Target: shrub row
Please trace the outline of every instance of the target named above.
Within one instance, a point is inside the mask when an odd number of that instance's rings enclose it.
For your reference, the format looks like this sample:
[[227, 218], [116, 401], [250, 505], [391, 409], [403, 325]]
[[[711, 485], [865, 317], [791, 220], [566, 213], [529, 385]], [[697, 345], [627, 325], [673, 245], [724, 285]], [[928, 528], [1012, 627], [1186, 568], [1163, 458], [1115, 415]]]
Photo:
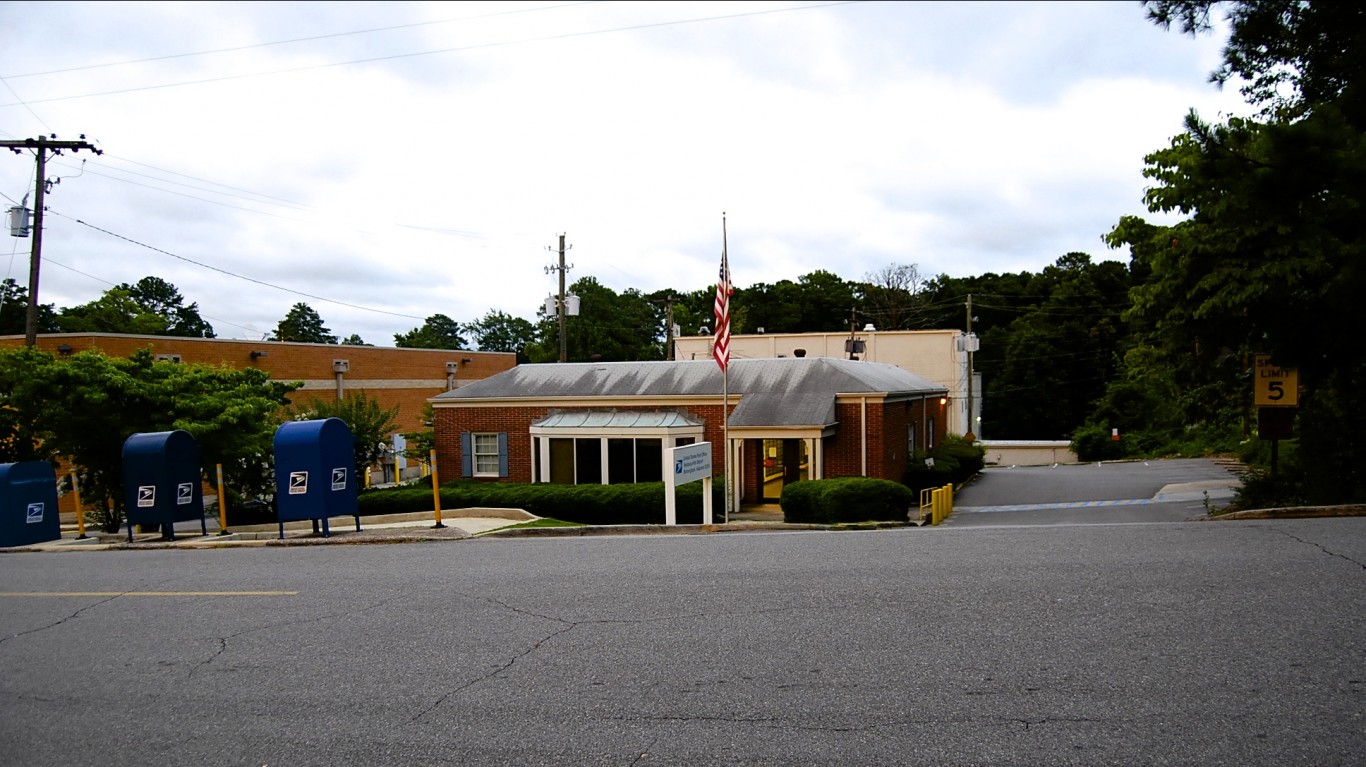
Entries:
[[[440, 485], [442, 511], [472, 507], [517, 508], [538, 516], [591, 525], [634, 524], [663, 524], [665, 520], [665, 487], [664, 482], [608, 485], [591, 485], [485, 483], [462, 480]], [[431, 487], [419, 485], [369, 490], [361, 494], [359, 499], [361, 516], [432, 511], [433, 501]], [[677, 488], [677, 519], [680, 524], [699, 524], [702, 519], [702, 482], [694, 482]], [[724, 484], [719, 476], [712, 481], [714, 520], [723, 521]]]
[[904, 485], [884, 479], [856, 477], [845, 477], [789, 483], [784, 486], [780, 499], [785, 522], [834, 524], [869, 521], [906, 521], [911, 507], [916, 501], [913, 491]]

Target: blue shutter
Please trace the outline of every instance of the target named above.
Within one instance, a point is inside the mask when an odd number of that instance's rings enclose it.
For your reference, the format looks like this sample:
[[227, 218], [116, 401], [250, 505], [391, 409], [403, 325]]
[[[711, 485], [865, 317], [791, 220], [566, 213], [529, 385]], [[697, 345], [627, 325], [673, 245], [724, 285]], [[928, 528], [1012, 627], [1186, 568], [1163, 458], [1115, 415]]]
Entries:
[[498, 435], [499, 469], [499, 476], [504, 478], [508, 476], [508, 442], [507, 433], [501, 431]]
[[461, 477], [471, 477], [473, 473], [472, 449], [473, 449], [471, 432], [461, 432]]

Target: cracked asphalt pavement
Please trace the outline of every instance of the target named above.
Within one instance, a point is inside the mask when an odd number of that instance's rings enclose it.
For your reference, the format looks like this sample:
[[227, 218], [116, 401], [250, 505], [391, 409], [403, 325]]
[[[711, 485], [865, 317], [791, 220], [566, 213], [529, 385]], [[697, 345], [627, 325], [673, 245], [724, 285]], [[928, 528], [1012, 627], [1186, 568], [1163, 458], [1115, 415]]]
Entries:
[[1366, 519], [1344, 518], [1244, 522], [915, 528], [879, 531], [482, 540], [408, 545], [12, 554], [0, 558], [0, 749], [5, 764], [26, 765], [664, 765], [1349, 765], [1366, 752]]

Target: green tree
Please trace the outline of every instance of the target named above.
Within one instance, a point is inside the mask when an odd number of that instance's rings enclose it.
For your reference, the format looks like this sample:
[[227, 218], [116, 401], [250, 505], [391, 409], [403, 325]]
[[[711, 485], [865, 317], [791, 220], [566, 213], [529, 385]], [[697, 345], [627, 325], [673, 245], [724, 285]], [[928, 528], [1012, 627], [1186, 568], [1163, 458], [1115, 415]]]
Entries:
[[478, 351], [516, 352], [518, 365], [530, 361], [526, 356], [526, 347], [536, 339], [536, 327], [528, 320], [499, 311], [491, 310], [483, 317], [464, 327], [471, 335]]
[[60, 331], [70, 333], [110, 333], [144, 335], [167, 335], [168, 323], [165, 317], [145, 307], [135, 300], [126, 288], [116, 287], [107, 291], [98, 299], [86, 304], [61, 309], [57, 318]]
[[[566, 317], [566, 353], [569, 361], [587, 361], [595, 359], [606, 361], [663, 360], [663, 330], [660, 318], [662, 310], [654, 305], [638, 289], [629, 289], [620, 295], [591, 277], [583, 277], [570, 286], [569, 292], [580, 297], [580, 315]], [[529, 360], [533, 362], [550, 362], [559, 360], [559, 338], [556, 314], [546, 314], [543, 307], [538, 313], [540, 320], [537, 327], [538, 340], [526, 347]]]
[[92, 350], [61, 359], [31, 348], [0, 352], [0, 396], [7, 417], [0, 420], [0, 444], [12, 446], [11, 456], [19, 457], [28, 446], [38, 446], [29, 459], [70, 457], [79, 470], [84, 501], [105, 509], [105, 529], [117, 530], [123, 518], [122, 446], [131, 434], [183, 429], [192, 435], [203, 450], [205, 469], [222, 462], [229, 485], [238, 488], [260, 488], [269, 459], [274, 431], [289, 394], [301, 384], [272, 382], [267, 373], [253, 368], [234, 370], [224, 367], [156, 362], [149, 348], [125, 358], [110, 358]]
[[[1069, 253], [1031, 279], [1027, 289], [1036, 302], [983, 342], [985, 347], [994, 349], [984, 373], [983, 411], [990, 411], [991, 435], [1004, 439], [1065, 438], [1086, 421], [1108, 382], [1114, 378], [1128, 335], [1121, 315], [1128, 306], [1129, 270], [1114, 260], [1094, 264], [1086, 253]], [[982, 305], [993, 306], [989, 294], [974, 302], [974, 312]]]
[[354, 476], [362, 478], [367, 468], [378, 463], [380, 458], [391, 448], [391, 439], [399, 410], [398, 406], [386, 410], [380, 407], [377, 400], [360, 390], [340, 400], [314, 399], [306, 405], [293, 408], [291, 413], [294, 420], [317, 420], [335, 417], [346, 423], [354, 438]]
[[424, 405], [422, 422], [424, 428], [418, 431], [402, 433], [405, 443], [404, 456], [410, 459], [429, 464], [431, 457], [431, 451], [436, 448], [436, 442], [434, 428], [434, 413], [432, 405], [429, 401]]
[[402, 348], [418, 348], [455, 350], [466, 348], [466, 342], [461, 334], [462, 329], [459, 323], [444, 314], [435, 314], [426, 318], [424, 324], [405, 333], [394, 335], [395, 346]]
[[855, 283], [849, 282], [828, 271], [819, 270], [800, 277], [797, 282], [783, 280], [773, 284], [757, 283], [748, 288], [738, 289], [731, 298], [732, 333], [754, 333], [761, 327], [768, 333], [825, 332], [850, 330], [851, 311], [860, 308]]
[[50, 354], [28, 346], [0, 352], [0, 463], [56, 459], [49, 441], [50, 434], [44, 414], [53, 394], [48, 389], [54, 357]]
[[100, 298], [86, 304], [62, 309], [55, 318], [61, 332], [91, 332], [213, 338], [214, 334], [211, 326], [199, 316], [197, 304], [184, 305], [182, 296], [175, 286], [157, 277], [148, 276], [131, 285], [123, 283], [105, 292]]
[[340, 343], [341, 345], [362, 346], [372, 346], [369, 344], [365, 343], [363, 339], [357, 334], [353, 334], [344, 339]]
[[117, 289], [126, 291], [131, 299], [145, 310], [163, 317], [166, 321], [165, 335], [186, 337], [215, 338], [212, 326], [199, 315], [197, 302], [185, 307], [183, 296], [175, 286], [157, 277], [146, 276], [133, 285], [121, 284]]
[[[1366, 197], [1366, 107], [1360, 75], [1366, 56], [1366, 12], [1348, 4], [1253, 0], [1229, 4], [1232, 35], [1214, 79], [1244, 78], [1243, 94], [1260, 110], [1261, 121], [1234, 117], [1212, 124], [1188, 115], [1185, 132], [1146, 158], [1145, 175], [1154, 182], [1144, 198], [1150, 211], [1185, 215], [1180, 223], [1164, 226], [1125, 216], [1106, 239], [1114, 247], [1128, 246], [1142, 283], [1134, 290], [1131, 320], [1152, 329], [1152, 338], [1180, 368], [1177, 376], [1204, 386], [1197, 389], [1231, 392], [1244, 407], [1251, 397], [1245, 378], [1250, 353], [1269, 353], [1276, 364], [1300, 369], [1298, 471], [1309, 499], [1325, 502], [1366, 499], [1366, 393], [1358, 383], [1366, 377], [1366, 345], [1353, 342], [1366, 334], [1366, 317], [1357, 306], [1366, 289], [1362, 210]], [[1208, 19], [1211, 2], [1158, 2], [1147, 5], [1154, 20], [1196, 32]], [[1198, 402], [1193, 418], [1233, 419], [1231, 402]]]
[[[0, 284], [0, 335], [20, 335], [26, 333], [28, 298], [27, 289], [18, 285], [14, 279], [6, 278]], [[38, 308], [36, 333], [50, 333], [59, 331], [56, 311], [53, 304], [40, 304]]]
[[277, 325], [275, 332], [269, 340], [276, 341], [285, 341], [336, 344], [338, 339], [324, 324], [319, 314], [305, 303], [295, 303], [288, 313]]

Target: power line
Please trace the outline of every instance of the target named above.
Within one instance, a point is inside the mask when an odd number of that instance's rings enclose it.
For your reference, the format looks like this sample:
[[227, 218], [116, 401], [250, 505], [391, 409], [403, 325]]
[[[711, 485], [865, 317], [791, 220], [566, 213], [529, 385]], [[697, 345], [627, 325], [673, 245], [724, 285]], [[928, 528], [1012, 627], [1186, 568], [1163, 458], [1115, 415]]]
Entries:
[[[45, 259], [47, 263], [54, 265], [83, 276], [111, 287], [117, 287], [117, 284], [107, 279], [83, 271], [54, 260], [49, 257]], [[229, 321], [201, 314], [202, 319], [209, 320], [219, 325], [226, 325], [230, 326], [254, 333], [262, 333], [259, 329], [254, 328]]]
[[[82, 225], [110, 236], [144, 248], [206, 269], [249, 282], [315, 300], [370, 312], [421, 321], [425, 318], [368, 307], [299, 291], [235, 273], [170, 252], [94, 225], [77, 218], [66, 217]], [[55, 211], [48, 211], [53, 215], [63, 215]]]
[[503, 47], [665, 27], [717, 21], [802, 10], [808, 10], [860, 3], [866, 0], [836, 0], [836, 1], [804, 6], [772, 9], [635, 25], [605, 29], [566, 33], [514, 40], [508, 40], [426, 51], [396, 54], [259, 72], [206, 78], [74, 95], [3, 104], [0, 107], [48, 103], [212, 83], [304, 72], [346, 66]]
[[206, 50], [79, 66], [47, 71], [3, 76], [0, 80], [44, 76], [128, 65], [243, 51], [268, 47], [405, 29], [518, 14], [531, 13], [589, 4], [595, 0], [584, 1], [536, 8], [520, 9], [398, 25], [280, 40], [233, 47]]

